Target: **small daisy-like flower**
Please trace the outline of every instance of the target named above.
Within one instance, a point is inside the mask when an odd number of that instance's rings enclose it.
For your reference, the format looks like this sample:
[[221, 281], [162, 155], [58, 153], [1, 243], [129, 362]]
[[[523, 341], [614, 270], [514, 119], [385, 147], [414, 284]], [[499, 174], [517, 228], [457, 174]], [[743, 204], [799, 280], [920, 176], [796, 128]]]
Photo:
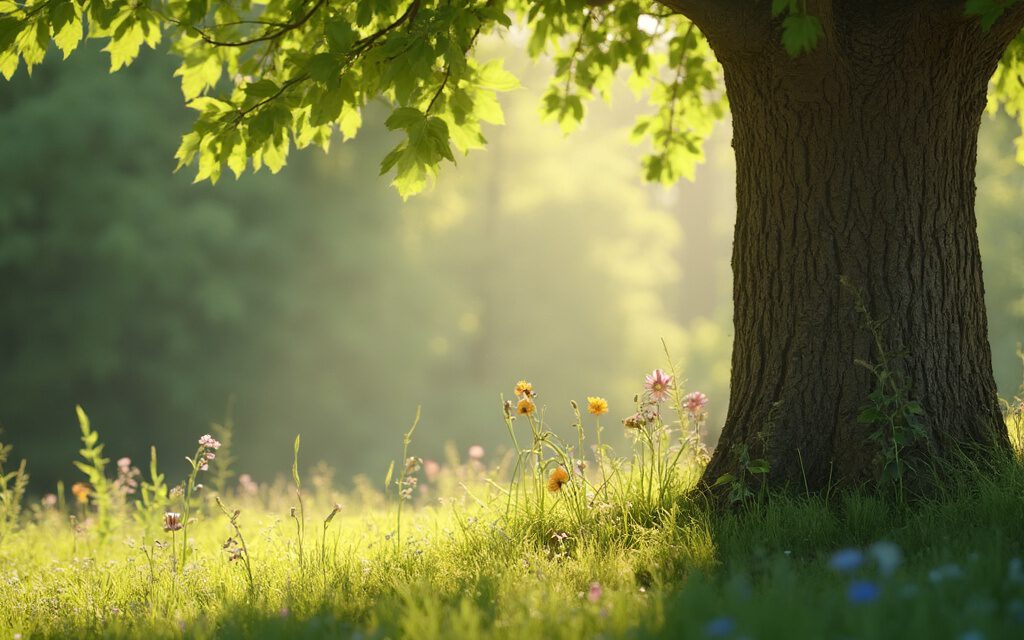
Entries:
[[609, 408], [607, 400], [601, 397], [587, 397], [588, 405], [588, 412], [594, 415], [599, 416], [608, 412]]
[[667, 374], [660, 369], [655, 369], [652, 373], [646, 376], [644, 386], [653, 400], [657, 402], [661, 402], [668, 397], [668, 392], [672, 389], [673, 381], [673, 377]]
[[164, 515], [164, 528], [165, 532], [172, 532], [182, 529], [182, 517], [180, 513], [172, 512], [166, 512]]
[[554, 493], [560, 491], [563, 485], [569, 481], [569, 474], [563, 467], [557, 467], [550, 475], [548, 480], [547, 487], [550, 492]]
[[91, 487], [86, 483], [79, 482], [72, 484], [71, 491], [79, 504], [85, 504], [87, 503], [92, 492]]
[[519, 380], [515, 386], [515, 396], [530, 397], [534, 395], [533, 389], [533, 385], [529, 382], [525, 380]]
[[535, 403], [528, 397], [524, 397], [517, 403], [517, 413], [521, 415], [532, 415], [536, 409]]
[[480, 460], [484, 458], [485, 452], [484, 448], [479, 445], [471, 445], [468, 450], [468, 457], [474, 460]]
[[702, 412], [707, 404], [708, 398], [703, 392], [695, 391], [688, 394], [682, 399], [682, 403], [685, 409], [691, 414], [697, 414]]

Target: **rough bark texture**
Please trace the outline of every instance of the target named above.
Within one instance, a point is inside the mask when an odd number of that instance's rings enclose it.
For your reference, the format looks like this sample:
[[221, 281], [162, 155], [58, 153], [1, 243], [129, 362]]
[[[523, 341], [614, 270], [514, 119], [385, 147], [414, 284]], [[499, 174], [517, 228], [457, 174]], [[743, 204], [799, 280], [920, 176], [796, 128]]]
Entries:
[[811, 2], [811, 11], [822, 18], [826, 36], [812, 53], [791, 60], [779, 46], [780, 24], [767, 19], [766, 3], [720, 1], [731, 13], [717, 22], [713, 8], [702, 15], [694, 0], [679, 1], [708, 36], [723, 66], [733, 118], [737, 173], [737, 218], [733, 259], [735, 338], [730, 406], [722, 437], [704, 477], [707, 483], [737, 468], [737, 444], [770, 461], [770, 483], [811, 487], [869, 479], [878, 447], [865, 440], [871, 427], [856, 423], [874, 380], [854, 359], [874, 361], [879, 355], [850, 294], [839, 282], [842, 275], [866, 291], [870, 314], [880, 321], [887, 348], [908, 353], [895, 367], [911, 382], [911, 396], [924, 405], [929, 441], [939, 456], [960, 442], [998, 448], [1006, 443], [992, 371], [974, 207], [977, 136], [989, 79], [1007, 42], [1021, 26], [1020, 15], [1006, 14], [989, 33], [963, 15], [963, 0]]

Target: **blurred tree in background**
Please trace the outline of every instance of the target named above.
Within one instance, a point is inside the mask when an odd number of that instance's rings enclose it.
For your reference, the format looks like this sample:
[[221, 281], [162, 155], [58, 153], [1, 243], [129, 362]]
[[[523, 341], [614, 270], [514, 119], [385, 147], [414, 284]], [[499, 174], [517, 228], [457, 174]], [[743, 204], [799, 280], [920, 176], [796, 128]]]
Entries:
[[[628, 145], [628, 133], [637, 112], [623, 90], [614, 109], [594, 104], [583, 135], [566, 141], [556, 126], [540, 124], [536, 108], [550, 71], [533, 67], [510, 47], [508, 64], [528, 88], [502, 96], [510, 128], [490, 128], [488, 150], [462, 160], [431, 193], [404, 204], [364, 158], [380, 158], [392, 144], [380, 126], [366, 127], [360, 138], [324, 154], [296, 153], [282, 174], [193, 186], [185, 174], [172, 175], [174, 150], [192, 117], [178, 100], [172, 61], [155, 53], [113, 77], [97, 51], [82, 52], [61, 65], [46, 64], [0, 88], [0, 247], [0, 424], [30, 465], [38, 486], [77, 476], [70, 463], [77, 449], [73, 404], [83, 404], [108, 444], [107, 454], [141, 459], [154, 443], [168, 462], [182, 458], [235, 395], [236, 442], [243, 469], [262, 479], [288, 467], [290, 440], [301, 431], [307, 460], [325, 459], [345, 478], [361, 472], [381, 477], [419, 403], [425, 410], [416, 453], [440, 458], [444, 441], [491, 446], [504, 441], [498, 396], [523, 376], [534, 381], [556, 427], [569, 424], [568, 400], [600, 393], [612, 402], [608, 434], [618, 436], [617, 419], [627, 414], [644, 372], [663, 363], [661, 336], [684, 368], [688, 388], [709, 392], [715, 431], [725, 413], [731, 338], [729, 255], [734, 211], [734, 172], [727, 130], [713, 135], [696, 183], [666, 189], [640, 182], [640, 150]], [[1024, 233], [1018, 211], [1024, 176], [1007, 151], [1010, 122], [995, 118], [982, 133], [978, 204], [997, 380], [1006, 395], [1020, 382], [1012, 347], [1024, 335]]]

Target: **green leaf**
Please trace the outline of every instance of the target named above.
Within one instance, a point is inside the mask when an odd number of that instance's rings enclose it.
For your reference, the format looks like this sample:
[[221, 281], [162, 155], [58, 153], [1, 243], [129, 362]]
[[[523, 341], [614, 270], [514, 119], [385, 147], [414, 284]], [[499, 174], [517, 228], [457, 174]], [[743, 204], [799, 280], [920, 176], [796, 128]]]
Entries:
[[346, 20], [340, 19], [335, 19], [328, 21], [325, 25], [325, 33], [327, 38], [329, 49], [332, 53], [346, 53], [352, 46], [358, 38], [358, 34]]
[[721, 474], [712, 485], [712, 488], [734, 482], [735, 478], [733, 474], [729, 473]]
[[83, 435], [88, 435], [90, 432], [90, 423], [89, 419], [87, 415], [80, 405], [76, 405], [76, 413], [79, 423], [81, 431]]
[[817, 17], [807, 14], [798, 14], [790, 13], [783, 22], [783, 29], [782, 42], [788, 54], [792, 57], [811, 51], [816, 45], [823, 32], [821, 24]]
[[402, 129], [407, 130], [416, 125], [424, 123], [427, 115], [415, 108], [409, 107], [401, 107], [394, 110], [390, 115], [385, 122], [385, 126], [390, 130]]
[[245, 86], [244, 91], [246, 95], [252, 98], [261, 99], [269, 98], [275, 95], [280, 91], [280, 87], [274, 82], [267, 79], [263, 79]]
[[504, 61], [500, 59], [490, 60], [477, 71], [477, 76], [476, 81], [479, 86], [496, 91], [508, 91], [520, 88], [520, 82], [514, 75], [503, 68]]

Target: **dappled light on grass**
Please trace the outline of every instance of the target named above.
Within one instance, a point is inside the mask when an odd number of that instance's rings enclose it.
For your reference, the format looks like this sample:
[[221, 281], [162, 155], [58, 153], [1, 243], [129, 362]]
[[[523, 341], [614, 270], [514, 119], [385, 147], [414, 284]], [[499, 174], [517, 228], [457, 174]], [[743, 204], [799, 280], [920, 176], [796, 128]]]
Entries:
[[[146, 473], [120, 458], [111, 481], [100, 435], [80, 409], [83, 460], [77, 463], [90, 482], [27, 502], [22, 513], [24, 465], [8, 471], [9, 445], [0, 457], [0, 562], [0, 634], [11, 636], [291, 637], [542, 638], [629, 637], [756, 638], [1011, 638], [1024, 631], [1024, 552], [1015, 536], [1024, 520], [1024, 464], [1016, 457], [993, 461], [994, 472], [982, 474], [949, 468], [935, 494], [906, 502], [868, 488], [824, 496], [751, 492], [726, 511], [716, 510], [695, 487], [708, 457], [701, 439], [709, 397], [684, 388], [671, 364], [648, 375], [632, 407], [616, 407], [600, 396], [589, 396], [584, 406], [572, 401], [575, 423], [562, 428], [548, 423], [540, 389], [521, 380], [499, 409], [512, 447], [495, 457], [476, 444], [442, 462], [417, 457], [418, 415], [384, 484], [359, 479], [353, 492], [340, 493], [332, 484], [333, 471], [321, 465], [306, 469], [300, 438], [295, 440], [290, 478], [262, 485], [231, 467], [231, 425], [199, 438], [196, 453], [182, 463], [157, 465], [155, 450]], [[601, 437], [611, 427], [625, 429], [633, 444], [628, 458], [613, 451]], [[1006, 403], [1008, 425], [1020, 427], [1021, 399]], [[169, 487], [164, 474], [183, 480]]]

